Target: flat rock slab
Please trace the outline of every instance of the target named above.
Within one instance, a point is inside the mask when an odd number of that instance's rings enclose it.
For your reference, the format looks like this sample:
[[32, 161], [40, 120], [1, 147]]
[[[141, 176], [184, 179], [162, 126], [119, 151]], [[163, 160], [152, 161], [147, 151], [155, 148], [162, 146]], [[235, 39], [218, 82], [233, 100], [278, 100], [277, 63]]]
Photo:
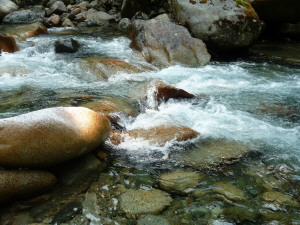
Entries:
[[80, 107], [58, 107], [45, 109], [33, 112], [10, 118], [0, 120], [0, 165], [5, 166], [22, 167], [44, 167], [60, 163], [85, 154], [91, 151], [100, 145], [108, 136], [111, 128], [109, 120], [104, 116], [86, 108]]
[[160, 212], [166, 208], [166, 207], [170, 206], [172, 202], [172, 198], [168, 196], [168, 194], [161, 191], [157, 190], [154, 189], [150, 191], [146, 190], [137, 190], [129, 189], [123, 194], [121, 196], [120, 202], [122, 210], [126, 213], [127, 217], [138, 217], [139, 215], [148, 214], [155, 214]]

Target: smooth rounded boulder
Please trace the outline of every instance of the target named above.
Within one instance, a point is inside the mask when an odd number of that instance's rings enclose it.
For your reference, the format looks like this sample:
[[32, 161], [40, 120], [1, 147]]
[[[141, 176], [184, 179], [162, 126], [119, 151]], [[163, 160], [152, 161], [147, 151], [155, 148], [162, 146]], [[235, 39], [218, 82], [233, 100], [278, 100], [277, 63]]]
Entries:
[[18, 10], [19, 7], [12, 1], [8, 0], [0, 0], [0, 21], [8, 14], [17, 10]]
[[56, 183], [57, 179], [52, 173], [44, 171], [15, 170], [13, 171], [0, 170], [0, 205], [5, 203], [9, 201], [16, 200], [24, 198], [31, 197], [46, 191], [52, 187]]
[[111, 127], [110, 121], [105, 116], [83, 107], [58, 107], [40, 110], [14, 117], [0, 120], [0, 165], [4, 166], [21, 167], [44, 167], [60, 163], [85, 154], [91, 151], [103, 143], [110, 133]]

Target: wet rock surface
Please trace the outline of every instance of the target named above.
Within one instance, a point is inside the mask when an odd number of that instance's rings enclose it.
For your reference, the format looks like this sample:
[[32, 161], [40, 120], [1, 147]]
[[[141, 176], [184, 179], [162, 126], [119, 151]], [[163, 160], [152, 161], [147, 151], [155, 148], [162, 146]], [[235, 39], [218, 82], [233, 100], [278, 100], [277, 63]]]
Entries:
[[42, 34], [46, 34], [47, 32], [47, 28], [41, 23], [35, 23], [27, 25], [10, 28], [12, 27], [2, 27], [0, 28], [0, 32], [2, 32], [10, 35], [14, 37], [15, 39], [20, 40], [25, 40], [28, 38], [37, 36]]
[[18, 47], [15, 40], [12, 36], [3, 34], [0, 33], [0, 55], [2, 51], [4, 52], [13, 53], [17, 51], [18, 51]]
[[161, 21], [152, 19], [147, 21], [139, 20], [134, 21], [128, 33], [129, 38], [132, 40], [131, 47], [141, 52], [147, 61], [159, 67], [165, 67], [173, 65], [179, 65], [196, 67], [205, 65], [209, 62], [210, 58], [205, 45], [202, 41], [191, 37], [187, 29], [169, 22]]
[[76, 53], [78, 50], [80, 46], [79, 42], [71, 38], [67, 39], [57, 40], [54, 44], [56, 54], [57, 53]]

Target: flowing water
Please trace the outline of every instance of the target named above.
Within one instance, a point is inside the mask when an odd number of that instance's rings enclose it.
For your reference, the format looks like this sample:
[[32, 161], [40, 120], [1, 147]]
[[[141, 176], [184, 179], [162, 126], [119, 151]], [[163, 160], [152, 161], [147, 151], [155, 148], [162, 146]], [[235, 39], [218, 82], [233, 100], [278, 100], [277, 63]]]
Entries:
[[[197, 68], [187, 68], [180, 66], [158, 69], [146, 63], [139, 54], [129, 48], [130, 41], [125, 37], [106, 30], [93, 31], [55, 28], [49, 30], [49, 34], [32, 38], [18, 42], [21, 50], [13, 54], [3, 53], [0, 59], [0, 118], [5, 118], [48, 107], [63, 105], [77, 105], [88, 100], [82, 96], [91, 96], [93, 100], [105, 97], [121, 98], [131, 103], [140, 114], [135, 118], [121, 117], [120, 124], [129, 130], [142, 128], [146, 129], [161, 125], [182, 125], [193, 129], [201, 134], [199, 138], [188, 143], [180, 144], [170, 141], [164, 146], [151, 145], [147, 141], [127, 139], [118, 146], [107, 143], [115, 157], [118, 170], [126, 167], [139, 169], [155, 177], [163, 171], [169, 171], [187, 168], [194, 171], [171, 155], [173, 153], [184, 152], [188, 144], [192, 145], [199, 140], [223, 140], [250, 145], [253, 152], [238, 162], [216, 171], [206, 170], [207, 177], [199, 187], [205, 188], [217, 181], [229, 182], [248, 192], [250, 187], [258, 189], [259, 183], [255, 186], [249, 176], [248, 169], [257, 170], [256, 173], [266, 170], [267, 175], [277, 179], [285, 184], [268, 190], [275, 190], [291, 196], [299, 202], [300, 188], [300, 69], [271, 63], [240, 60], [229, 62], [212, 62], [205, 66]], [[253, 194], [248, 203], [240, 207], [256, 208], [259, 212], [252, 218], [239, 218], [240, 214], [226, 210], [221, 213], [189, 218], [185, 223], [183, 217], [194, 213], [185, 211], [176, 217], [178, 224], [199, 224], [204, 221], [211, 221], [215, 224], [247, 223], [251, 224], [272, 221], [282, 221], [286, 224], [300, 224], [300, 215], [298, 209], [288, 206], [264, 206], [257, 194]], [[106, 80], [100, 80], [80, 67], [80, 62], [83, 58], [92, 56], [119, 59], [134, 64], [138, 63], [151, 67], [153, 71], [134, 74], [119, 73]], [[160, 80], [194, 94], [196, 98], [185, 100], [170, 100], [159, 105], [154, 101], [150, 89], [145, 89], [155, 80]], [[54, 41], [62, 37], [71, 37], [81, 43], [82, 46], [76, 54], [55, 54], [54, 49]], [[210, 209], [229, 209], [220, 201], [202, 198], [193, 202]], [[263, 215], [262, 210], [270, 210], [272, 215], [281, 215], [270, 218]], [[185, 201], [190, 202], [186, 198], [177, 196], [179, 202]], [[163, 214], [168, 218], [171, 209]]]

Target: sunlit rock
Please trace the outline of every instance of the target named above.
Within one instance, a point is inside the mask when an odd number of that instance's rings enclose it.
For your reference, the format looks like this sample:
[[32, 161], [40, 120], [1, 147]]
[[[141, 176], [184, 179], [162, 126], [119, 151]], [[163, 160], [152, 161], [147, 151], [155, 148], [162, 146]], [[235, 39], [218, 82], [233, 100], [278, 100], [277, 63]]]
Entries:
[[160, 127], [156, 127], [148, 129], [137, 129], [132, 131], [121, 133], [120, 133], [116, 131], [112, 131], [109, 138], [113, 144], [117, 145], [124, 141], [125, 138], [127, 137], [140, 140], [145, 140], [154, 145], [163, 146], [168, 142], [174, 141], [181, 142], [189, 140], [195, 138], [199, 135], [199, 133], [187, 127], [181, 126], [158, 126]]
[[140, 215], [149, 214], [155, 214], [160, 212], [170, 205], [173, 201], [171, 197], [166, 193], [155, 189], [149, 190], [136, 190], [130, 189], [120, 196], [120, 203], [121, 209], [125, 212], [127, 217], [132, 218], [130, 217], [136, 218], [140, 216]]
[[195, 172], [190, 172], [178, 171], [176, 172], [172, 172], [164, 174], [162, 174], [159, 178], [159, 183], [160, 187], [170, 193], [185, 194], [189, 193], [190, 190], [195, 188], [198, 184], [201, 178], [201, 175]]
[[168, 22], [153, 19], [151, 20], [135, 20], [129, 30], [128, 35], [131, 40], [131, 47], [141, 52], [142, 56], [149, 62], [159, 67], [166, 67], [174, 65], [179, 65], [196, 67], [206, 65], [210, 60], [210, 56], [207, 51], [206, 46], [201, 40], [192, 37], [187, 29], [181, 26]]
[[[31, 197], [35, 195], [39, 194], [47, 190], [53, 186], [56, 182], [55, 176], [51, 173], [44, 171], [17, 170], [13, 171], [0, 170], [0, 204], [6, 203], [6, 202], [19, 199]], [[0, 144], [0, 149], [2, 148]]]
[[18, 10], [19, 7], [12, 1], [8, 0], [0, 0], [0, 21], [7, 15], [14, 11]]
[[33, 112], [10, 118], [0, 120], [0, 165], [9, 166], [44, 167], [60, 163], [85, 154], [91, 151], [100, 145], [108, 137], [110, 130], [110, 122], [106, 117], [91, 110], [80, 107], [58, 107], [45, 109]]

